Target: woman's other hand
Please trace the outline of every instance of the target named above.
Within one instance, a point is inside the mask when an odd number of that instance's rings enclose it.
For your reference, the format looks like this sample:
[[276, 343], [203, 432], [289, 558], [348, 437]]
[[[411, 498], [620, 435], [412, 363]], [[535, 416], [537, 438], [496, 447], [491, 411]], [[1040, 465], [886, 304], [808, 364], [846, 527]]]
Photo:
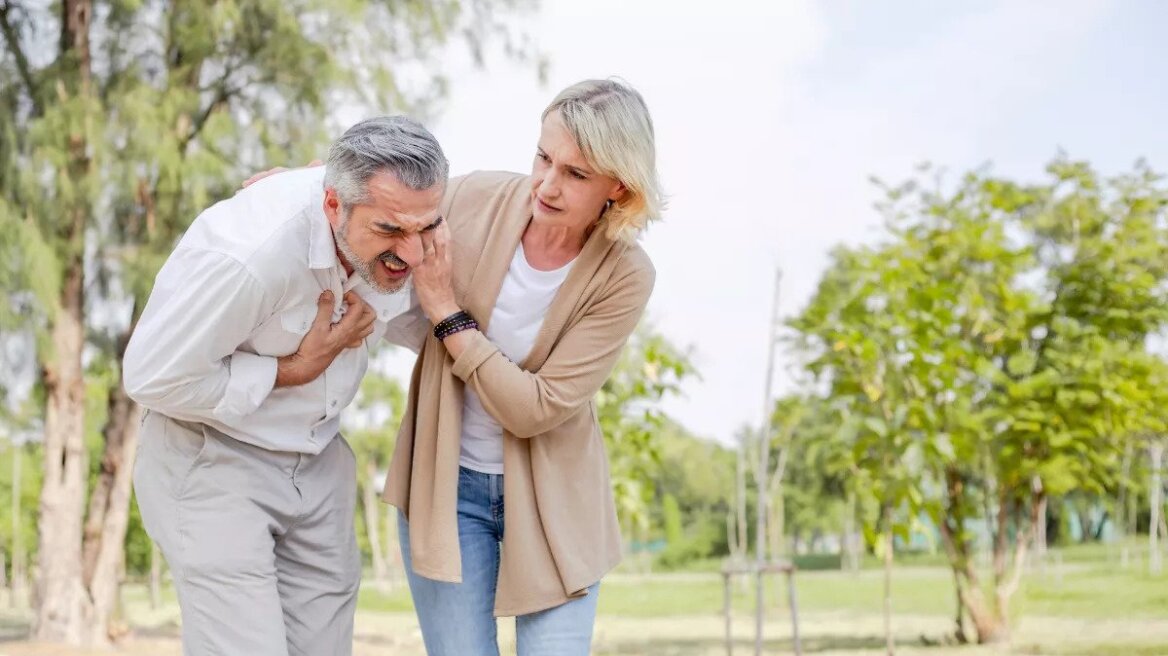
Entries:
[[[275, 174], [289, 170], [287, 167], [276, 167], [255, 174], [244, 181], [241, 186], [241, 189], [249, 186], [260, 180]], [[323, 165], [322, 161], [318, 159], [317, 158], [300, 168], [306, 168]]]

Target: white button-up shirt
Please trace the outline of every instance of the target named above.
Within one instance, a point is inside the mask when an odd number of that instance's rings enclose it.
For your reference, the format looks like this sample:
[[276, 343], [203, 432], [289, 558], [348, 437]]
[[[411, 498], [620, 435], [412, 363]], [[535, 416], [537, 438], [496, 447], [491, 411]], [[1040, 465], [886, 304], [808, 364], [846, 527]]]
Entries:
[[[208, 208], [197, 217], [158, 274], [153, 290], [126, 351], [123, 363], [125, 387], [130, 397], [146, 408], [180, 420], [205, 423], [237, 439], [271, 450], [318, 454], [339, 431], [339, 412], [353, 400], [367, 367], [369, 350], [380, 338], [418, 350], [430, 327], [421, 314], [409, 311], [416, 303], [409, 287], [395, 294], [377, 293], [356, 275], [348, 276], [338, 258], [332, 230], [323, 211], [323, 166], [273, 175]], [[278, 357], [295, 353], [316, 316], [318, 296], [328, 288], [335, 298], [334, 323], [344, 311], [343, 293], [354, 289], [377, 313], [374, 330], [363, 347], [345, 349], [318, 378], [301, 386], [274, 388]]]

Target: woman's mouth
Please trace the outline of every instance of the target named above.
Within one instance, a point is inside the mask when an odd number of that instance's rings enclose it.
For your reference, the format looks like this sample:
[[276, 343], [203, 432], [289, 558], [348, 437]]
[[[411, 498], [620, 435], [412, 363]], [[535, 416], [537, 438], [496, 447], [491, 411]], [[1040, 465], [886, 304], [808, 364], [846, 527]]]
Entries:
[[555, 207], [547, 203], [537, 196], [536, 201], [541, 210], [548, 213], [557, 212], [561, 211], [560, 208]]

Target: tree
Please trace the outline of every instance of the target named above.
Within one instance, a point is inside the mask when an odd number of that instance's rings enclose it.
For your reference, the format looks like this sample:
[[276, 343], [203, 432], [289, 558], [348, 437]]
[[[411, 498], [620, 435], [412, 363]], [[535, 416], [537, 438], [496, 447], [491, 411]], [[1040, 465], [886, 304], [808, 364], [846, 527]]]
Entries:
[[359, 511], [364, 530], [375, 581], [383, 584], [390, 581], [391, 569], [389, 556], [397, 542], [392, 522], [386, 521], [384, 532], [379, 497], [380, 485], [383, 481], [396, 440], [396, 429], [400, 424], [405, 405], [405, 392], [398, 382], [372, 365], [363, 380], [358, 394], [351, 407], [345, 412], [345, 436], [356, 456], [359, 497]]
[[[334, 3], [321, 0], [278, 0], [187, 2], [160, 0], [62, 0], [55, 16], [44, 4], [0, 0], [0, 31], [6, 48], [0, 62], [0, 97], [8, 110], [0, 114], [0, 232], [19, 236], [6, 242], [4, 275], [20, 275], [20, 288], [37, 300], [24, 325], [37, 332], [40, 378], [44, 391], [44, 480], [40, 504], [37, 599], [33, 636], [43, 640], [98, 644], [107, 642], [128, 516], [129, 478], [137, 437], [137, 409], [121, 390], [120, 373], [110, 379], [109, 416], [99, 474], [86, 507], [88, 461], [84, 443], [85, 391], [82, 353], [88, 342], [118, 360], [143, 304], [155, 271], [194, 213], [269, 160], [302, 161], [320, 149], [324, 135], [335, 130], [330, 110], [343, 106], [427, 112], [444, 94], [446, 83], [437, 66], [451, 37], [464, 37], [480, 60], [486, 41], [500, 36], [509, 52], [522, 57], [530, 50], [499, 23], [499, 14], [515, 8], [513, 1], [447, 0], [437, 3], [402, 3], [374, 0]], [[116, 317], [101, 327], [91, 321], [92, 310]]]
[[[1104, 182], [1086, 165], [1061, 158], [1049, 165], [1047, 183], [1024, 185], [973, 171], [952, 188], [916, 179], [885, 191], [886, 242], [876, 247], [840, 251], [807, 310], [794, 323], [813, 371], [830, 384], [829, 396], [862, 422], [855, 457], [862, 474], [865, 452], [894, 457], [893, 484], [905, 493], [894, 497], [927, 510], [937, 526], [957, 584], [959, 636], [963, 610], [971, 616], [980, 642], [1004, 641], [1009, 635], [1010, 601], [1020, 584], [1027, 551], [1044, 522], [1047, 500], [1081, 490], [1100, 495], [1114, 488], [1126, 443], [1142, 430], [1148, 405], [1141, 390], [1154, 388], [1146, 342], [1168, 320], [1168, 302], [1160, 291], [1168, 278], [1168, 221], [1165, 191], [1157, 176], [1140, 163], [1133, 173]], [[992, 597], [988, 599], [973, 557], [973, 524], [980, 519], [988, 528], [992, 555]]]
[[654, 477], [656, 508], [652, 523], [660, 528], [667, 544], [655, 562], [665, 568], [678, 567], [695, 560], [725, 555], [730, 552], [731, 537], [726, 530], [726, 518], [733, 508], [735, 453], [719, 444], [693, 436], [674, 422], [666, 420], [656, 436], [659, 447], [660, 465]]
[[631, 337], [612, 374], [597, 395], [597, 417], [605, 441], [618, 516], [623, 526], [644, 534], [649, 529], [649, 507], [654, 491], [653, 483], [660, 470], [660, 433], [667, 419], [657, 404], [664, 396], [678, 393], [682, 380], [695, 373], [688, 357], [671, 344], [662, 336], [643, 326]]

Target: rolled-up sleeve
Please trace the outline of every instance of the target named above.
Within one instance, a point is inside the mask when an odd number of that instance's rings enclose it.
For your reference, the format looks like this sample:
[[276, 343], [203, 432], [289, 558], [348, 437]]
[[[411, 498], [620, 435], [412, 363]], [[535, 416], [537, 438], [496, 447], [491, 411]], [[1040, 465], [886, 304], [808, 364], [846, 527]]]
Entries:
[[563, 422], [598, 392], [611, 373], [627, 340], [635, 329], [646, 306], [653, 287], [654, 275], [652, 267], [633, 271], [611, 285], [606, 295], [592, 306], [559, 340], [538, 372], [528, 372], [512, 362], [481, 332], [473, 332], [469, 345], [452, 365], [452, 373], [469, 385], [478, 396], [485, 410], [506, 430], [517, 437], [528, 438], [544, 433]]
[[275, 386], [277, 359], [240, 350], [267, 313], [264, 287], [241, 262], [219, 252], [181, 248], [175, 251], [159, 273], [151, 297], [133, 333], [123, 361], [126, 393], [141, 405], [175, 418], [192, 421], [216, 420], [229, 425], [256, 411]]

